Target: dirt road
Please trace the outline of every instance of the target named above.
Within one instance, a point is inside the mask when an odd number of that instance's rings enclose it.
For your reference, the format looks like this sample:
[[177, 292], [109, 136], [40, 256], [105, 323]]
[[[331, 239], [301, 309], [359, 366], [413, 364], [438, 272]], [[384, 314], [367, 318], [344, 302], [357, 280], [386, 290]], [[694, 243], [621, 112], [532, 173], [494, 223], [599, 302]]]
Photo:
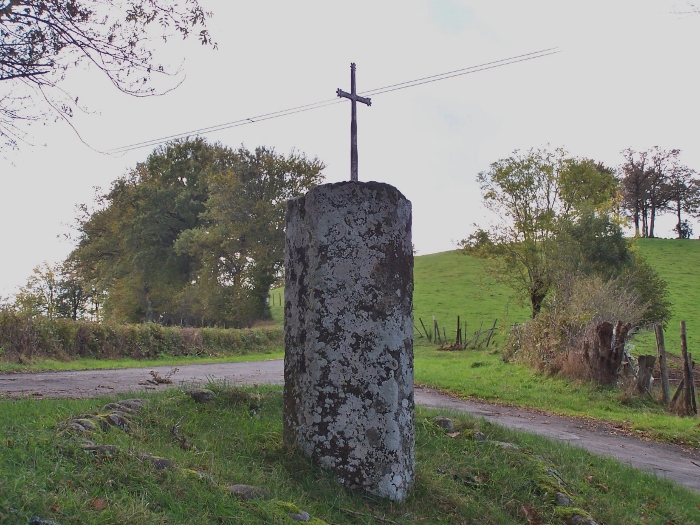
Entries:
[[[638, 469], [654, 472], [659, 476], [670, 479], [700, 493], [700, 453], [696, 450], [686, 450], [679, 446], [652, 443], [631, 437], [617, 434], [612, 425], [598, 424], [575, 418], [548, 415], [521, 409], [456, 399], [427, 388], [415, 388], [415, 402], [421, 406], [468, 413], [506, 427], [542, 435], [550, 438], [567, 442], [596, 454], [609, 455]], [[23, 397], [44, 398], [68, 397], [73, 398], [96, 397], [126, 392], [155, 391], [165, 389], [167, 385], [154, 386], [148, 382], [151, 370], [164, 377], [171, 371], [171, 367], [38, 373], [32, 374], [0, 374], [0, 396], [15, 398]], [[210, 380], [223, 380], [233, 384], [283, 384], [283, 362], [278, 360], [256, 362], [192, 365], [181, 366], [171, 378], [176, 386], [191, 383], [201, 383]]]

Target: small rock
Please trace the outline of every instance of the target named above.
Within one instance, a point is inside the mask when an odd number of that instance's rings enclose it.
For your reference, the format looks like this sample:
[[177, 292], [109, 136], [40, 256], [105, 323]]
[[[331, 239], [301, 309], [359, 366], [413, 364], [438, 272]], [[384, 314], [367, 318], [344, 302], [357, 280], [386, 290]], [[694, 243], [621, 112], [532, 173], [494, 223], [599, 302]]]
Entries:
[[111, 413], [106, 416], [106, 420], [110, 425], [115, 426], [119, 428], [124, 431], [129, 431], [129, 421], [124, 417], [116, 413]]
[[74, 421], [69, 424], [68, 424], [66, 428], [70, 430], [75, 430], [79, 432], [86, 433], [87, 433], [87, 431], [85, 427]]
[[107, 421], [107, 417], [104, 415], [100, 415], [96, 416], [93, 416], [92, 422], [97, 424], [102, 431], [104, 432], [108, 432], [111, 428], [111, 423]]
[[517, 445], [510, 443], [507, 442], [493, 441], [493, 443], [504, 449], [519, 451], [519, 448]]
[[81, 419], [75, 419], [74, 418], [73, 423], [78, 425], [84, 429], [86, 431], [92, 432], [98, 430], [98, 428], [93, 421], [83, 418], [79, 418]]
[[119, 450], [117, 446], [111, 445], [97, 445], [91, 444], [93, 445], [84, 445], [82, 448], [87, 451], [93, 451], [99, 454], [108, 455], [114, 455], [118, 454]]
[[572, 506], [573, 502], [571, 498], [567, 495], [559, 491], [556, 495], [556, 505], [559, 506]]
[[29, 521], [29, 525], [59, 525], [58, 523], [52, 520], [45, 519], [37, 516], [31, 516]]
[[442, 416], [438, 416], [431, 419], [432, 422], [436, 424], [447, 432], [454, 432], [454, 425], [453, 421], [449, 418]]
[[575, 515], [566, 521], [566, 525], [599, 525], [599, 523], [592, 518], [588, 516]]
[[193, 389], [186, 392], [193, 398], [195, 402], [199, 403], [203, 403], [208, 402], [213, 400], [215, 396], [214, 392], [208, 389], [199, 388], [197, 389]]
[[136, 410], [128, 406], [117, 403], [108, 403], [103, 407], [102, 412], [120, 412], [126, 414], [135, 414]]
[[269, 496], [269, 492], [262, 488], [243, 484], [237, 484], [226, 487], [230, 493], [240, 500], [245, 501], [256, 499], [267, 499]]
[[174, 468], [174, 464], [171, 460], [161, 457], [146, 454], [139, 456], [139, 460], [150, 462], [157, 470], [161, 470]]
[[136, 398], [131, 399], [121, 400], [117, 403], [123, 407], [138, 411], [142, 408], [142, 406], [148, 402], [148, 400]]
[[487, 441], [487, 439], [488, 439], [486, 435], [480, 431], [476, 430], [475, 429], [472, 433], [472, 437], [474, 440], [481, 441]]
[[307, 522], [311, 520], [311, 517], [309, 513], [304, 511], [302, 511], [298, 513], [290, 513], [289, 516], [292, 520], [302, 522]]

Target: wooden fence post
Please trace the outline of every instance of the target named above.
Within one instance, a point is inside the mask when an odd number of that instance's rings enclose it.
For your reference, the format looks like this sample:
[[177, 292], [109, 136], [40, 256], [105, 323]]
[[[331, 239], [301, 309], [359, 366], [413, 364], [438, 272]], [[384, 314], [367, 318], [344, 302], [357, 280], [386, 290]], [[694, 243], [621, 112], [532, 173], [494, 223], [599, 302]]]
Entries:
[[654, 328], [656, 337], [658, 355], [661, 374], [663, 403], [667, 408], [670, 404], [670, 390], [666, 357], [663, 329], [660, 324], [655, 324]]
[[429, 342], [432, 342], [432, 333], [429, 333], [426, 328], [422, 320], [422, 318], [419, 318], [419, 322], [420, 322], [422, 326], [427, 338], [428, 338]]
[[695, 398], [695, 394], [693, 373], [692, 360], [687, 350], [686, 327], [685, 321], [681, 321], [680, 325], [681, 347], [684, 363], [683, 369], [684, 373], [685, 390], [684, 395], [685, 412], [689, 415], [693, 414], [697, 416], [697, 407]]
[[435, 341], [437, 342], [441, 342], [440, 332], [438, 323], [434, 314], [433, 317], [433, 329], [435, 336]]
[[489, 345], [495, 329], [497, 323], [497, 319], [495, 320], [494, 321], [493, 325], [489, 333], [488, 338], [486, 342], [486, 347], [487, 349]]

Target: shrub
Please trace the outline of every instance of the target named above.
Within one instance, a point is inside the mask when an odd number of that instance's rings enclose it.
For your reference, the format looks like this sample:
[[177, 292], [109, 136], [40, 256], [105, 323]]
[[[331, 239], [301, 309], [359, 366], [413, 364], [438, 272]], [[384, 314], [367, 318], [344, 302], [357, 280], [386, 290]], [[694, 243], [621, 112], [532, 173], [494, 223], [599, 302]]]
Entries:
[[100, 359], [127, 357], [138, 359], [155, 358], [166, 355], [171, 356], [208, 354], [213, 355], [239, 355], [257, 352], [282, 345], [283, 341], [282, 330], [278, 327], [260, 328], [253, 330], [165, 327], [152, 323], [133, 325], [122, 325], [62, 319], [35, 318], [21, 315], [6, 309], [0, 309], [0, 348], [5, 349], [0, 354], [0, 358], [14, 362], [26, 362], [38, 357], [45, 357], [64, 360], [81, 357], [88, 357]]
[[504, 350], [504, 359], [525, 362], [537, 369], [551, 374], [562, 373], [572, 378], [587, 379], [593, 377], [583, 354], [584, 342], [592, 340], [596, 326], [606, 320], [614, 325], [619, 319], [637, 326], [645, 318], [649, 305], [641, 300], [640, 294], [626, 281], [619, 279], [605, 281], [597, 276], [583, 276], [579, 274], [570, 276], [559, 281], [543, 312], [534, 319], [522, 325], [514, 327]]

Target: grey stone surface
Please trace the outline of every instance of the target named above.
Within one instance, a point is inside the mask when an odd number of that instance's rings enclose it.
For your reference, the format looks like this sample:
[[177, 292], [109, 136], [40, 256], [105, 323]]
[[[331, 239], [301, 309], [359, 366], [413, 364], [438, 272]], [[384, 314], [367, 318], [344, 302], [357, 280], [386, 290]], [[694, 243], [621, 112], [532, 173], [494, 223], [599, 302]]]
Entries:
[[187, 391], [187, 395], [188, 393], [196, 403], [205, 403], [213, 400], [215, 396], [214, 392], [208, 389], [202, 388], [194, 388]]
[[430, 420], [437, 425], [442, 428], [447, 432], [454, 432], [454, 424], [451, 419], [444, 416], [436, 416]]
[[413, 255], [411, 237], [411, 204], [397, 189], [382, 183], [343, 182], [316, 187], [303, 197], [288, 202], [286, 238], [284, 439], [288, 446], [297, 448], [321, 467], [331, 471], [346, 486], [398, 501], [406, 497], [415, 477], [414, 442], [413, 351], [412, 303], [413, 283]]

